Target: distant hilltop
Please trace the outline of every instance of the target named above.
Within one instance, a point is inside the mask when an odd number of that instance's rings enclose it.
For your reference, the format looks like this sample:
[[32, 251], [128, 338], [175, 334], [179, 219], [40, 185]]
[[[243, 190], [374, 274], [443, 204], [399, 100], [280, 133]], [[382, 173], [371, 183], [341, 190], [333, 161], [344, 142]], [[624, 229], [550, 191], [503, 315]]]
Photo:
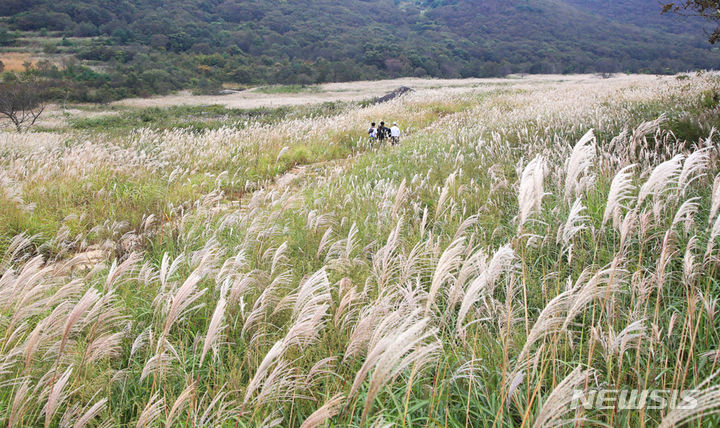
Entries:
[[124, 0], [113, 2], [101, 0], [3, 0], [0, 4], [0, 43], [5, 49], [47, 54], [61, 68], [71, 57], [90, 67], [90, 71], [78, 71], [70, 77], [93, 89], [85, 96], [138, 96], [189, 88], [202, 93], [216, 92], [229, 82], [239, 87], [262, 84], [310, 84], [335, 81], [370, 80], [407, 76], [453, 78], [502, 76], [513, 73], [673, 73], [686, 70], [720, 68], [720, 53], [707, 42], [702, 20], [674, 15], [661, 15], [657, 0], [428, 0], [406, 1], [374, 0], [359, 1], [351, 0]]

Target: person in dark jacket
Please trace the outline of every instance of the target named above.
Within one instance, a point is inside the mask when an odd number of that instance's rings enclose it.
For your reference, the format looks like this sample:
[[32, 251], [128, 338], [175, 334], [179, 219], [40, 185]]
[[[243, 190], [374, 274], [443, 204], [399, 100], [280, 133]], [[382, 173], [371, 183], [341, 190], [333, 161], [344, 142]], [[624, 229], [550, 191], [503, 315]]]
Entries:
[[386, 127], [384, 122], [380, 122], [380, 124], [377, 130], [378, 138], [379, 142], [382, 143], [389, 137], [390, 133], [390, 129]]

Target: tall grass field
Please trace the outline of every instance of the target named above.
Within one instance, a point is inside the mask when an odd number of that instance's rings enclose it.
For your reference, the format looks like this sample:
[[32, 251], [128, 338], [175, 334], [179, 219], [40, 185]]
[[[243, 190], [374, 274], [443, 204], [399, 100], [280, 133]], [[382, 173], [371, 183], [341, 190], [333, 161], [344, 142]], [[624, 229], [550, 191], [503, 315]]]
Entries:
[[[0, 425], [11, 427], [506, 427], [605, 426], [632, 427], [719, 426], [720, 418], [720, 74], [709, 72], [680, 75], [523, 79], [424, 89], [385, 104], [351, 102], [243, 114], [210, 107], [212, 126], [203, 126], [203, 109], [153, 110], [80, 126], [21, 133], [0, 132]], [[381, 146], [365, 138], [369, 123], [396, 121], [405, 132], [399, 146]], [[167, 126], [179, 112], [193, 113], [186, 126]]]

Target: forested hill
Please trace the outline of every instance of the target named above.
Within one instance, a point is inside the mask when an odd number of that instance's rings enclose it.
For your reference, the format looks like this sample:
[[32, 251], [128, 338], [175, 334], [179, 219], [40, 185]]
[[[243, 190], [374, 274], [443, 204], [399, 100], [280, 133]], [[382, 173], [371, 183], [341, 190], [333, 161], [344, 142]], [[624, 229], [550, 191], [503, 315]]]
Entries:
[[[224, 81], [242, 84], [273, 83], [308, 83], [406, 76], [462, 77], [493, 76], [515, 73], [645, 72], [664, 73], [720, 66], [720, 52], [708, 45], [700, 22], [672, 15], [660, 15], [660, 5], [653, 0], [319, 0], [1, 0], [0, 5], [0, 25], [19, 32], [33, 32], [66, 37], [55, 51], [72, 53], [90, 64], [105, 64], [102, 83], [111, 96], [132, 95], [124, 92], [155, 93], [188, 86], [211, 88]], [[16, 37], [0, 37], [0, 42], [22, 44], [24, 33], [16, 33]]]

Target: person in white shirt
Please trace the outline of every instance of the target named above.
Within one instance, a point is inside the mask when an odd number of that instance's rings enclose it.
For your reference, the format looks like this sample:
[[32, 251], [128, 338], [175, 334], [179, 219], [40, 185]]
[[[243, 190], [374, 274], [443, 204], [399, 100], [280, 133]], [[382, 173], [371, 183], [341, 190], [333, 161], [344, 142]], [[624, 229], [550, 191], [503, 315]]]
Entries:
[[401, 131], [397, 124], [398, 123], [393, 123], [393, 125], [390, 129], [390, 134], [391, 144], [395, 145], [399, 143], [400, 138], [401, 134]]

